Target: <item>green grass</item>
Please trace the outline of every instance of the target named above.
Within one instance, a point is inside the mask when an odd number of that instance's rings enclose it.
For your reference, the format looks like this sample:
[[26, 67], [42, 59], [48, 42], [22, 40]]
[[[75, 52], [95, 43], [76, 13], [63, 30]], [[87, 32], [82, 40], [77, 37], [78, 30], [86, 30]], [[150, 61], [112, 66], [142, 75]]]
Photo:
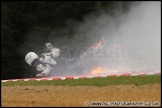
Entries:
[[21, 82], [18, 81], [14, 82], [1, 82], [2, 86], [16, 86], [33, 85], [47, 85], [64, 86], [100, 86], [98, 87], [102, 86], [117, 85], [124, 84], [128, 84], [143, 85], [148, 84], [161, 83], [161, 76], [159, 75], [150, 75], [148, 76], [129, 76], [131, 77], [126, 76], [114, 77], [98, 78], [79, 79], [65, 80], [53, 80], [47, 81], [49, 80], [43, 81], [29, 81], [23, 82], [25, 81]]

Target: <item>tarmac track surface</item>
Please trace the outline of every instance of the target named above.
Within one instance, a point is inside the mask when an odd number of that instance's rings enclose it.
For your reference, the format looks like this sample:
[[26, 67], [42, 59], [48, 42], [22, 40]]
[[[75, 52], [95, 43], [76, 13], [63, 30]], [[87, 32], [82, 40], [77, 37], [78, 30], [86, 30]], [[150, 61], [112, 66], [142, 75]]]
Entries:
[[[91, 106], [91, 102], [104, 102], [108, 103], [113, 102], [144, 102], [141, 104], [146, 105], [148, 104], [161, 106], [161, 85], [159, 84], [155, 84], [141, 85], [141, 86], [131, 84], [133, 85], [118, 85], [98, 87], [94, 86], [51, 86], [53, 85], [47, 86], [2, 86], [1, 89], [1, 103], [2, 107], [9, 106], [49, 106], [53, 107], [60, 106], [84, 106], [88, 101], [88, 106]], [[112, 103], [111, 107], [120, 105], [113, 104]]]

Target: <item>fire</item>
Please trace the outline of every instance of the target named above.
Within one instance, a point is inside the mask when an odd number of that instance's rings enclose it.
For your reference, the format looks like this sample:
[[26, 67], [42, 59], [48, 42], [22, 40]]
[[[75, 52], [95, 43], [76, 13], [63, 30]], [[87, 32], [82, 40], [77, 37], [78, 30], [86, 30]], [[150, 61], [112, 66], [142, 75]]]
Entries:
[[99, 42], [92, 46], [93, 49], [97, 50], [102, 44], [104, 40], [103, 37]]
[[101, 67], [97, 67], [90, 72], [92, 75], [100, 74], [109, 73], [118, 72], [120, 70], [114, 69], [105, 69]]
[[85, 51], [83, 52], [83, 56], [87, 56], [88, 53], [86, 53], [92, 49], [93, 50], [98, 50], [102, 45], [104, 41], [104, 39], [102, 37], [101, 40], [97, 43], [92, 46]]
[[93, 69], [91, 73], [92, 74], [99, 74], [104, 73], [104, 69], [100, 68], [102, 67], [98, 67], [94, 69]]
[[98, 49], [101, 45], [101, 41], [98, 42], [100, 43], [94, 44], [96, 45], [92, 47], [95, 49]]

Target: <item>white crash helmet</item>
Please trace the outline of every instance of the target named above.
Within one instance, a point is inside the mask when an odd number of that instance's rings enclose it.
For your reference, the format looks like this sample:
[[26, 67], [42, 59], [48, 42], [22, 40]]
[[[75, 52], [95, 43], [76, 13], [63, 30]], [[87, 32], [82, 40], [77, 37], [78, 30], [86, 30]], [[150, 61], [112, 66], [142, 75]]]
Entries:
[[52, 44], [48, 42], [49, 43], [47, 43], [44, 45], [48, 48], [46, 49], [52, 49], [53, 47], [53, 45]]
[[34, 60], [39, 58], [37, 54], [33, 52], [29, 52], [25, 57], [25, 61], [30, 65], [32, 65], [32, 63]]

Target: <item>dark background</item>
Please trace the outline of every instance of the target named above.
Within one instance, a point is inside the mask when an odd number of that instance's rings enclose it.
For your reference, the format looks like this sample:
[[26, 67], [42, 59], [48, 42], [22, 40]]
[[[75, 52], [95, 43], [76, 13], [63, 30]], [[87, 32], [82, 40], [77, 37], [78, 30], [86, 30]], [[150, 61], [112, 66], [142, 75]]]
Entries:
[[[67, 20], [72, 20], [82, 23], [84, 16], [85, 16], [93, 12], [100, 11], [104, 11], [111, 16], [115, 15], [115, 9], [123, 10], [121, 11], [126, 13], [129, 9], [129, 5], [133, 2], [125, 2], [103, 1], [69, 1], [71, 2], [63, 1], [55, 2], [49, 1], [12, 1], [14, 2], [8, 1], [2, 1], [1, 4], [1, 79], [11, 79], [20, 78], [35, 77], [36, 71], [31, 68], [31, 67], [27, 65], [24, 59], [25, 56], [28, 52], [43, 49], [44, 43], [49, 41], [50, 37], [48, 37], [52, 30], [56, 34], [59, 27], [63, 27], [67, 24]], [[52, 35], [57, 39], [60, 38], [68, 41], [74, 37], [67, 29], [68, 35]], [[30, 46], [29, 43], [33, 43]]]

